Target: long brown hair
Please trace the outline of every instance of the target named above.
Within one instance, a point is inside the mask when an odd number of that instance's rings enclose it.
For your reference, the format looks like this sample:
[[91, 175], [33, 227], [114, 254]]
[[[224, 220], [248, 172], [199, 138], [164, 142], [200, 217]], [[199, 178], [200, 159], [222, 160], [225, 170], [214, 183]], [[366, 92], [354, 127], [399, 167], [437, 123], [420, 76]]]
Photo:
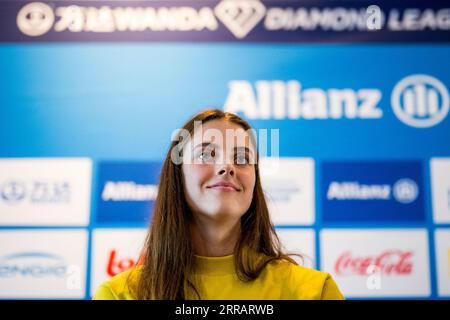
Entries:
[[[161, 171], [158, 194], [154, 205], [152, 221], [150, 225], [143, 252], [144, 262], [135, 287], [133, 291], [137, 299], [157, 299], [180, 300], [186, 299], [185, 289], [191, 288], [200, 300], [202, 298], [193, 283], [188, 279], [190, 274], [195, 270], [195, 259], [193, 245], [191, 239], [189, 224], [192, 214], [185, 197], [181, 164], [174, 163], [171, 157], [174, 147], [179, 147], [180, 139], [174, 139], [169, 148]], [[256, 178], [252, 201], [248, 210], [241, 218], [241, 234], [235, 246], [234, 259], [237, 276], [243, 281], [255, 280], [270, 261], [283, 259], [292, 263], [297, 264], [289, 255], [282, 252], [281, 246], [270, 217], [260, 180], [258, 154], [255, 166]], [[185, 123], [182, 128], [193, 134], [195, 121], [201, 121], [202, 124], [212, 120], [222, 120], [229, 121], [240, 126], [248, 132], [251, 127], [246, 121], [234, 114], [215, 109], [209, 109], [198, 114]]]

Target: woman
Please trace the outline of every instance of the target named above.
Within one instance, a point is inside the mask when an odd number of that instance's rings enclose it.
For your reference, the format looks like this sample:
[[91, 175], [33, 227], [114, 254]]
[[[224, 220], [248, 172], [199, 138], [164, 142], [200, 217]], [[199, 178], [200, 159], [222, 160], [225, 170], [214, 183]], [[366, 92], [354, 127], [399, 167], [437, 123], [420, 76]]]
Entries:
[[248, 123], [236, 115], [218, 110], [206, 110], [187, 122], [171, 144], [162, 168], [158, 194], [155, 204], [152, 221], [144, 249], [143, 263], [106, 281], [96, 291], [94, 299], [269, 299], [345, 299], [329, 274], [300, 266], [291, 258], [282, 252], [280, 243], [270, 219], [260, 180], [258, 157], [255, 138]]

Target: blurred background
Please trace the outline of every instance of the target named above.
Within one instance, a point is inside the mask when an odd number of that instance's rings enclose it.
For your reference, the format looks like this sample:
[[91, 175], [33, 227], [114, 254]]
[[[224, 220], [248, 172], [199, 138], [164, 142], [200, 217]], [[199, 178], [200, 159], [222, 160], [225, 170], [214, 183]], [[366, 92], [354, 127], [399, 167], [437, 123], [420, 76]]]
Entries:
[[262, 179], [278, 234], [286, 248], [306, 255], [305, 266], [330, 272], [348, 299], [404, 298], [445, 299], [450, 298], [450, 127], [449, 102], [450, 70], [450, 9], [447, 1], [260, 1], [256, 0], [190, 1], [40, 1], [0, 0], [0, 299], [35, 298], [89, 299], [99, 284], [137, 262], [156, 195], [160, 169], [174, 131], [193, 115], [209, 107], [237, 113], [270, 138], [278, 129], [280, 165], [277, 172], [264, 171], [278, 151], [270, 148], [268, 158], [262, 160]]

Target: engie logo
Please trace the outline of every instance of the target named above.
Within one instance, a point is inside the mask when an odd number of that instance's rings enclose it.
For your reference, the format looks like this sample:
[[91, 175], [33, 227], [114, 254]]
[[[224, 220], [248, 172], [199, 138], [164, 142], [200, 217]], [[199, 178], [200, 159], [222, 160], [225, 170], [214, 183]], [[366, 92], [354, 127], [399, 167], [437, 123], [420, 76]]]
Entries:
[[396, 85], [393, 91], [391, 99], [391, 104], [394, 112], [398, 119], [408, 125], [419, 128], [431, 127], [442, 121], [448, 113], [449, 109], [449, 94], [444, 84], [437, 79], [426, 75], [413, 75], [405, 78]]
[[0, 230], [0, 237], [0, 292], [0, 298], [83, 298], [85, 294], [85, 285], [87, 260], [88, 232], [84, 229], [68, 229], [48, 230], [40, 229], [38, 230]]
[[324, 162], [322, 166], [322, 191], [323, 219], [326, 222], [358, 222], [424, 221], [422, 166], [420, 162], [411, 161], [407, 162]]
[[54, 277], [60, 278], [65, 276], [67, 272], [67, 264], [62, 257], [42, 252], [24, 252], [1, 257], [0, 258], [0, 278], [6, 278], [27, 277], [31, 278]]
[[97, 222], [101, 223], [116, 222], [129, 222], [133, 223], [144, 224], [149, 221], [154, 202], [157, 195], [161, 164], [149, 162], [104, 162], [99, 164], [99, 175], [97, 197], [98, 202], [97, 215]]

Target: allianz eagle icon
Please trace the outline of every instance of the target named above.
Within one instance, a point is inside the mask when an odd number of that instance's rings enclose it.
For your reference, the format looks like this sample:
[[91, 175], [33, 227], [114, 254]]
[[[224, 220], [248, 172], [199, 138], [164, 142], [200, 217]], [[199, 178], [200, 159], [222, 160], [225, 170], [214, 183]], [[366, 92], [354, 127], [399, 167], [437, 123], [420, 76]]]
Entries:
[[96, 223], [100, 224], [119, 223], [124, 225], [129, 224], [140, 226], [145, 226], [150, 220], [153, 205], [157, 195], [161, 164], [158, 162], [100, 162], [98, 170], [97, 201], [97, 208]]
[[412, 222], [425, 222], [425, 215], [423, 189], [422, 165], [421, 161], [405, 161], [363, 162], [350, 161], [346, 162], [323, 162], [322, 167], [322, 194], [323, 222], [341, 223], [365, 222], [369, 223]]

